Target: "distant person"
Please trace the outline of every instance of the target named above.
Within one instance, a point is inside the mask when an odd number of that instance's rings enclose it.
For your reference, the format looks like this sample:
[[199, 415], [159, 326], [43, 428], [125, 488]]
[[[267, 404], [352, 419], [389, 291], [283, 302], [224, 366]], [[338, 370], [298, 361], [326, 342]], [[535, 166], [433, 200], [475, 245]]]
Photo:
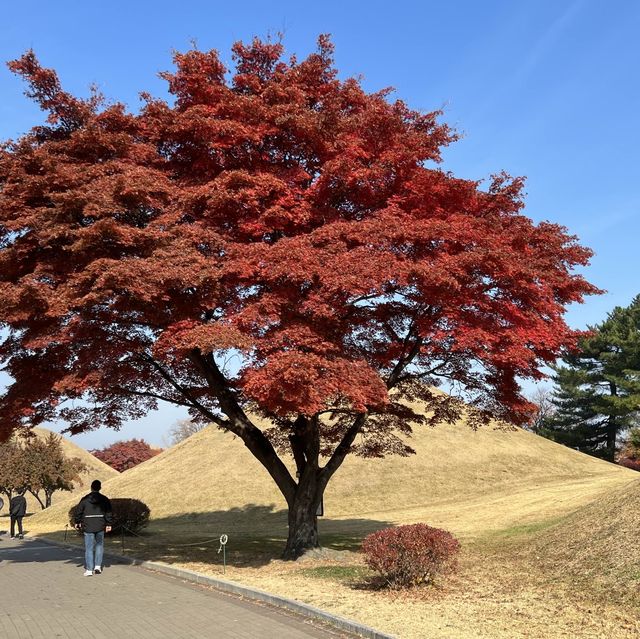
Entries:
[[83, 497], [76, 508], [75, 521], [76, 528], [84, 532], [85, 556], [85, 569], [84, 576], [90, 576], [94, 574], [101, 574], [104, 548], [104, 532], [110, 532], [113, 520], [111, 503], [109, 499], [100, 493], [102, 483], [98, 480], [94, 480], [91, 485], [91, 492]]
[[23, 518], [26, 514], [27, 506], [26, 499], [23, 494], [27, 491], [23, 488], [18, 490], [18, 494], [11, 499], [10, 504], [10, 537], [15, 539], [15, 526], [17, 521], [18, 527], [18, 538], [23, 540], [23, 523], [22, 525]]

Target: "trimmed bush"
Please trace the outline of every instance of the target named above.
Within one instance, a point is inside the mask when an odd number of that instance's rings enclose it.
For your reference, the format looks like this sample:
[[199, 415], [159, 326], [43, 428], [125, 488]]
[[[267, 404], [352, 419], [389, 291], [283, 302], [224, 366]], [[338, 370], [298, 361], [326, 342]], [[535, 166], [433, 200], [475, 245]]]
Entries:
[[363, 540], [362, 548], [367, 566], [380, 573], [391, 588], [403, 588], [425, 583], [431, 583], [436, 575], [446, 573], [455, 569], [460, 545], [456, 538], [447, 531], [422, 524], [414, 524], [384, 529], [369, 535]]
[[640, 471], [640, 459], [627, 457], [624, 457], [619, 460], [619, 464], [625, 467], [633, 470]]
[[[129, 498], [114, 498], [110, 500], [112, 505], [113, 515], [112, 534], [119, 534], [123, 532], [125, 535], [137, 533], [149, 523], [150, 511], [149, 507], [140, 500]], [[68, 511], [70, 526], [74, 526], [76, 505]]]
[[130, 440], [117, 442], [103, 449], [90, 451], [93, 455], [119, 472], [123, 472], [159, 454], [162, 450], [153, 448], [144, 440], [132, 439]]

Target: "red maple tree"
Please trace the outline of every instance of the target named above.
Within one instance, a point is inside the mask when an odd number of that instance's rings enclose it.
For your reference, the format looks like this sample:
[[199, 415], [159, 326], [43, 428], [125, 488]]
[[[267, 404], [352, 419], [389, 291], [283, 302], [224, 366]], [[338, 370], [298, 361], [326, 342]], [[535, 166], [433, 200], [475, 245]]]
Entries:
[[119, 472], [123, 472], [159, 454], [160, 450], [154, 449], [143, 439], [134, 439], [116, 442], [105, 448], [90, 451], [94, 456]]
[[[0, 299], [4, 336], [0, 356], [13, 380], [1, 400], [2, 435], [22, 425], [63, 418], [72, 434], [141, 417], [163, 401], [187, 407], [193, 418], [214, 423], [238, 436], [270, 474], [288, 503], [289, 535], [284, 557], [294, 557], [318, 543], [316, 510], [327, 484], [349, 452], [370, 457], [412, 452], [399, 434], [410, 432], [409, 422], [454, 421], [463, 409], [459, 402], [432, 389], [443, 380], [463, 389], [476, 421], [491, 415], [523, 423], [530, 407], [521, 394], [517, 378], [541, 378], [540, 368], [577, 340], [562, 318], [566, 306], [597, 290], [572, 270], [587, 263], [591, 253], [555, 223], [535, 224], [521, 213], [523, 180], [500, 174], [487, 185], [459, 178], [439, 168], [440, 150], [456, 136], [434, 113], [417, 112], [385, 91], [366, 93], [357, 79], [338, 79], [328, 37], [320, 37], [318, 50], [303, 60], [284, 60], [282, 44], [257, 40], [232, 47], [235, 67], [230, 74], [215, 51], [175, 54], [176, 72], [162, 74], [173, 97], [169, 102], [143, 94], [144, 106], [135, 114], [95, 93], [85, 100], [64, 92], [54, 71], [43, 68], [31, 51], [8, 66], [27, 80], [30, 95], [48, 114], [48, 121], [0, 150]], [[280, 457], [287, 450], [294, 458], [298, 473], [292, 474]], [[405, 399], [418, 400], [424, 410], [414, 412]], [[241, 365], [231, 368], [224, 364], [232, 354]]]

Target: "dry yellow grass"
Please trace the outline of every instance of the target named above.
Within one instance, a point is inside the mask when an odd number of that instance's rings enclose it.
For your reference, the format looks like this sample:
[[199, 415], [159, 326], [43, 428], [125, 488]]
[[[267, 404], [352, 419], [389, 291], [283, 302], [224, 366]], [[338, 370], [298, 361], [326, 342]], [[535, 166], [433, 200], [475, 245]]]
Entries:
[[[437, 521], [463, 535], [471, 535], [560, 514], [587, 502], [608, 489], [629, 481], [635, 474], [631, 471], [581, 454], [522, 430], [504, 431], [488, 427], [473, 431], [462, 424], [416, 429], [411, 442], [417, 454], [406, 458], [392, 457], [381, 460], [367, 460], [349, 457], [329, 485], [325, 497], [326, 520], [354, 520], [354, 530], [358, 527], [357, 520], [382, 522]], [[225, 524], [250, 525], [251, 530], [272, 524], [275, 512], [285, 509], [285, 502], [267, 473], [236, 437], [209, 427], [142, 464], [108, 481], [103, 490], [114, 497], [136, 497], [149, 505], [154, 519], [171, 518], [188, 513], [205, 514], [207, 521], [214, 521], [217, 512]], [[61, 510], [54, 507], [37, 518], [38, 525], [59, 524]], [[242, 509], [251, 509], [250, 523], [242, 515]], [[227, 515], [232, 509], [236, 516]]]
[[[91, 481], [95, 479], [105, 482], [119, 474], [118, 472], [94, 456], [85, 449], [80, 447], [67, 438], [62, 436], [61, 441], [63, 451], [66, 457], [77, 457], [86, 465], [87, 470], [80, 475], [80, 480], [74, 483], [74, 488], [71, 492], [59, 491], [53, 494], [52, 499], [53, 505], [70, 499], [77, 499], [78, 494], [83, 494], [89, 491]], [[42, 509], [37, 501], [31, 494], [27, 493], [27, 500], [28, 512], [36, 513]], [[42, 428], [34, 428], [33, 431], [38, 437], [43, 438], [47, 436], [52, 431]]]
[[541, 571], [555, 581], [560, 581], [572, 588], [601, 594], [603, 599], [640, 605], [640, 544], [637, 537], [640, 526], [640, 479], [622, 488], [612, 491], [567, 517], [537, 536], [527, 549], [529, 560], [544, 564]]
[[[365, 533], [392, 523], [424, 522], [446, 528], [464, 540], [460, 574], [436, 588], [405, 595], [376, 592], [364, 586], [362, 561], [355, 552], [344, 566], [319, 561], [311, 571], [308, 565], [277, 560], [286, 534], [285, 504], [267, 474], [236, 438], [210, 427], [161, 454], [105, 483], [104, 492], [113, 497], [138, 497], [150, 506], [153, 520], [143, 539], [127, 540], [128, 551], [221, 576], [220, 559], [213, 538], [223, 532], [229, 533], [230, 566], [225, 577], [316, 605], [408, 639], [431, 637], [435, 639], [595, 637], [625, 639], [638, 636], [637, 613], [634, 602], [620, 599], [607, 604], [586, 586], [577, 597], [570, 582], [555, 578], [548, 562], [531, 563], [531, 553], [547, 534], [567, 535], [559, 529], [572, 517], [582, 517], [594, 503], [603, 504], [614, 495], [625, 494], [636, 473], [581, 454], [520, 430], [508, 431], [486, 428], [473, 432], [463, 424], [417, 429], [411, 442], [417, 453], [414, 457], [379, 460], [347, 459], [325, 494], [325, 516], [320, 523], [321, 539], [329, 546], [355, 549]], [[69, 503], [62, 503], [30, 519], [32, 530], [60, 537]], [[589, 527], [603, 524], [596, 513]], [[587, 536], [580, 541], [586, 549], [592, 545]]]

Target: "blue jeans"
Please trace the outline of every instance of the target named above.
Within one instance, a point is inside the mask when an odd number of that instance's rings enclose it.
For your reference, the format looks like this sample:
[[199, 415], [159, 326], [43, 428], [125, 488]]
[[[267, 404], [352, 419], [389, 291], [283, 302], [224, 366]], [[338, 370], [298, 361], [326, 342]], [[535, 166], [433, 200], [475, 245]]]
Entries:
[[[103, 553], [104, 549], [104, 531], [93, 533], [84, 532], [85, 556], [85, 569], [93, 571], [96, 566], [102, 566]], [[94, 546], [95, 548], [95, 562], [94, 559]]]

